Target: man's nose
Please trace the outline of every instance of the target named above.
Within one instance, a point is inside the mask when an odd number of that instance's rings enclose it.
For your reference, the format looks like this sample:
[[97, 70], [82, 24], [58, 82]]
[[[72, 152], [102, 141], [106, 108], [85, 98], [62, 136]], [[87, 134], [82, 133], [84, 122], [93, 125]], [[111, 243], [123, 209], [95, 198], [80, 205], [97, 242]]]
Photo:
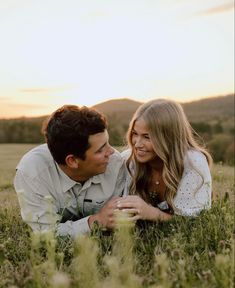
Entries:
[[109, 145], [106, 155], [109, 156], [113, 154], [114, 152], [114, 148], [110, 145]]

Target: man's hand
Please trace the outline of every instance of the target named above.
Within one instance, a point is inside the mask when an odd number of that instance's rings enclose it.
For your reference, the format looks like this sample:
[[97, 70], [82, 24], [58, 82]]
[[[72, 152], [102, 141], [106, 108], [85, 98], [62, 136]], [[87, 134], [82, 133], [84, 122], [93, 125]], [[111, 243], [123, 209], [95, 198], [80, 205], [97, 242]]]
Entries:
[[117, 204], [121, 197], [120, 197], [114, 196], [116, 197], [111, 198], [101, 209], [97, 214], [93, 215], [91, 215], [88, 219], [88, 224], [90, 228], [91, 228], [94, 222], [97, 221], [101, 226], [106, 228], [113, 229], [115, 226], [115, 219], [114, 210], [117, 209]]

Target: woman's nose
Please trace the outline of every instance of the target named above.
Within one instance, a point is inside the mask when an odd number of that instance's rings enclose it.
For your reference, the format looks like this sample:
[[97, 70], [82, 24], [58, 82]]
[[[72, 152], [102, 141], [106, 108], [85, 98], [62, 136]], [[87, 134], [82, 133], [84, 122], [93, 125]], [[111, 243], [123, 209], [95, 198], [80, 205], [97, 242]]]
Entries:
[[135, 140], [134, 146], [137, 148], [142, 147], [143, 147], [143, 143], [141, 138], [139, 137], [138, 136]]

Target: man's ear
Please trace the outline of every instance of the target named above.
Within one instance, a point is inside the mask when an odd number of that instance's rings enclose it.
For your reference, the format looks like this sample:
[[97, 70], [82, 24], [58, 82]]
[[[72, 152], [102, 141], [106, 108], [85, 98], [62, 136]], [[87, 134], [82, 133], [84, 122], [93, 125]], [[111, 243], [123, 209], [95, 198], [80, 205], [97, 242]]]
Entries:
[[79, 158], [78, 158], [72, 154], [70, 154], [66, 156], [65, 161], [66, 165], [70, 168], [78, 168], [79, 164]]

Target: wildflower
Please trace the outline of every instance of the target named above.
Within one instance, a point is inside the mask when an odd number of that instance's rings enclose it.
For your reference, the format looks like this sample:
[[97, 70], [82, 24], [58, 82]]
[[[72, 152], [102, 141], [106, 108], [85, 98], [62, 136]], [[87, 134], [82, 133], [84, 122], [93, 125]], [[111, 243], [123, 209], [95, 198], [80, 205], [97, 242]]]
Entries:
[[51, 280], [51, 283], [52, 287], [59, 288], [65, 288], [69, 287], [70, 283], [70, 279], [67, 274], [60, 272], [58, 272], [54, 274]]
[[47, 195], [43, 197], [45, 198], [44, 199], [48, 201], [49, 202], [50, 202], [54, 199], [53, 198], [51, 195]]

